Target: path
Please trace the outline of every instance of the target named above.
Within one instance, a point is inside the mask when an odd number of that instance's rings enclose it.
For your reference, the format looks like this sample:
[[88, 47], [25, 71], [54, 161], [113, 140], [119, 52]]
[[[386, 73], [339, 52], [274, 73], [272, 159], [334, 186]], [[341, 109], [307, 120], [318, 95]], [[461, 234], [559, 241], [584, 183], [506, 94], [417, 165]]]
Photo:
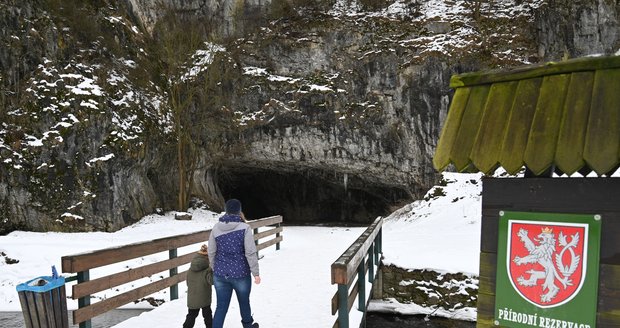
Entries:
[[[285, 227], [280, 251], [276, 251], [274, 246], [261, 251], [260, 269], [262, 281], [261, 285], [252, 285], [251, 302], [255, 320], [262, 327], [285, 327], [290, 328], [331, 327], [337, 317], [331, 315], [331, 299], [338, 287], [331, 284], [330, 264], [337, 259], [366, 228], [316, 227]], [[114, 328], [133, 328], [138, 327], [159, 328], [181, 327], [187, 312], [185, 294], [186, 286], [184, 282], [179, 287], [180, 299], [165, 304], [155, 309], [120, 323]], [[236, 300], [233, 296], [224, 328], [240, 328], [240, 317]], [[351, 312], [351, 327], [359, 325], [361, 314], [353, 308]], [[216, 303], [214, 293], [212, 308], [214, 311]], [[203, 327], [202, 323], [197, 320], [196, 328]]]

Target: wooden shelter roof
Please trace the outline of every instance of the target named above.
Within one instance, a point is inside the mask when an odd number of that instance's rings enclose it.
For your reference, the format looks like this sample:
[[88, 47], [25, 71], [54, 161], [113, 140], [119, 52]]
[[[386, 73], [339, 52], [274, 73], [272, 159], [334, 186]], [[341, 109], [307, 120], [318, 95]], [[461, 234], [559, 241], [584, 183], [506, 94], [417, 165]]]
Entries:
[[568, 175], [580, 170], [594, 171], [599, 175], [608, 174], [620, 164], [620, 56], [610, 57], [589, 57], [506, 70], [469, 73], [452, 76], [450, 83], [455, 92], [441, 135], [433, 161], [435, 168], [441, 172], [452, 162], [459, 172], [480, 171], [490, 175], [499, 165], [512, 174], [517, 173], [524, 165], [535, 174], [539, 175], [554, 166]]

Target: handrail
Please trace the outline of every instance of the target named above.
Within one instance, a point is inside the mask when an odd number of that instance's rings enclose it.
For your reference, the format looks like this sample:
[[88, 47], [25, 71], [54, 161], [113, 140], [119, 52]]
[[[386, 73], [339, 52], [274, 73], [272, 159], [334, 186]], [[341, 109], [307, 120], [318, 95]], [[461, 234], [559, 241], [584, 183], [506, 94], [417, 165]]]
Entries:
[[178, 235], [161, 238], [148, 241], [114, 247], [62, 257], [61, 261], [62, 268], [62, 272], [69, 273], [74, 273], [91, 269], [115, 263], [172, 249], [190, 245], [208, 240], [210, 234], [210, 230], [206, 230], [188, 234]]
[[[211, 230], [205, 230], [188, 234], [178, 235], [147, 241], [61, 257], [63, 273], [77, 273], [77, 284], [72, 286], [72, 299], [78, 299], [78, 309], [73, 312], [73, 324], [79, 324], [80, 328], [91, 328], [90, 319], [120, 306], [154, 293], [170, 286], [170, 300], [178, 298], [178, 284], [186, 279], [187, 270], [178, 274], [178, 267], [190, 263], [195, 252], [177, 256], [177, 249], [181, 247], [208, 241]], [[282, 216], [273, 216], [247, 222], [254, 231], [254, 237], [258, 250], [274, 245], [279, 250], [282, 237]], [[169, 259], [126, 270], [95, 279], [89, 280], [90, 269], [162, 252], [169, 251]], [[170, 273], [168, 277], [134, 289], [90, 305], [91, 295], [120, 285], [156, 274], [166, 270]], [[259, 240], [274, 235], [276, 236], [260, 244]], [[259, 232], [260, 227], [275, 226], [270, 229]]]
[[[379, 264], [379, 255], [382, 251], [382, 231], [383, 217], [378, 217], [358, 238], [331, 266], [331, 270], [332, 284], [338, 284], [338, 290], [331, 300], [332, 306], [332, 315], [338, 313], [338, 317], [333, 326], [341, 328], [349, 328], [349, 312], [353, 305], [356, 298], [358, 298], [358, 310], [362, 312], [366, 312], [366, 273], [368, 273], [368, 282], [373, 284]], [[357, 273], [357, 279], [354, 283], [354, 277]]]

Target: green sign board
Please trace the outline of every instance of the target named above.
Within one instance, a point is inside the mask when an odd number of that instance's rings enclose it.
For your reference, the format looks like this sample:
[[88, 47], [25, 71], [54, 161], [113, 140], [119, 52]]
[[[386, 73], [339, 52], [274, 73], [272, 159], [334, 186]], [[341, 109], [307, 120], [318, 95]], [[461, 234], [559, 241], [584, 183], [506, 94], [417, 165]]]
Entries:
[[495, 325], [505, 327], [586, 328], [595, 328], [596, 322], [601, 223], [601, 217], [597, 215], [539, 213], [501, 211], [499, 221], [495, 310]]

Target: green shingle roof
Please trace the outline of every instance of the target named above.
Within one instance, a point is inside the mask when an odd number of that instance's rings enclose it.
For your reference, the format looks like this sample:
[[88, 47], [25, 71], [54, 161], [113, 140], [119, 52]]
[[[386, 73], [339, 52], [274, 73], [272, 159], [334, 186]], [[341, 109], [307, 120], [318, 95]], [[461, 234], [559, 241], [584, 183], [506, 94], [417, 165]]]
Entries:
[[611, 57], [591, 57], [508, 70], [471, 73], [452, 76], [450, 84], [455, 92], [433, 161], [435, 168], [441, 172], [452, 162], [459, 172], [480, 171], [490, 175], [499, 165], [512, 174], [517, 173], [524, 165], [537, 176], [553, 166], [570, 175], [583, 168], [595, 171], [598, 175], [606, 174], [618, 167], [620, 160], [620, 57]]

